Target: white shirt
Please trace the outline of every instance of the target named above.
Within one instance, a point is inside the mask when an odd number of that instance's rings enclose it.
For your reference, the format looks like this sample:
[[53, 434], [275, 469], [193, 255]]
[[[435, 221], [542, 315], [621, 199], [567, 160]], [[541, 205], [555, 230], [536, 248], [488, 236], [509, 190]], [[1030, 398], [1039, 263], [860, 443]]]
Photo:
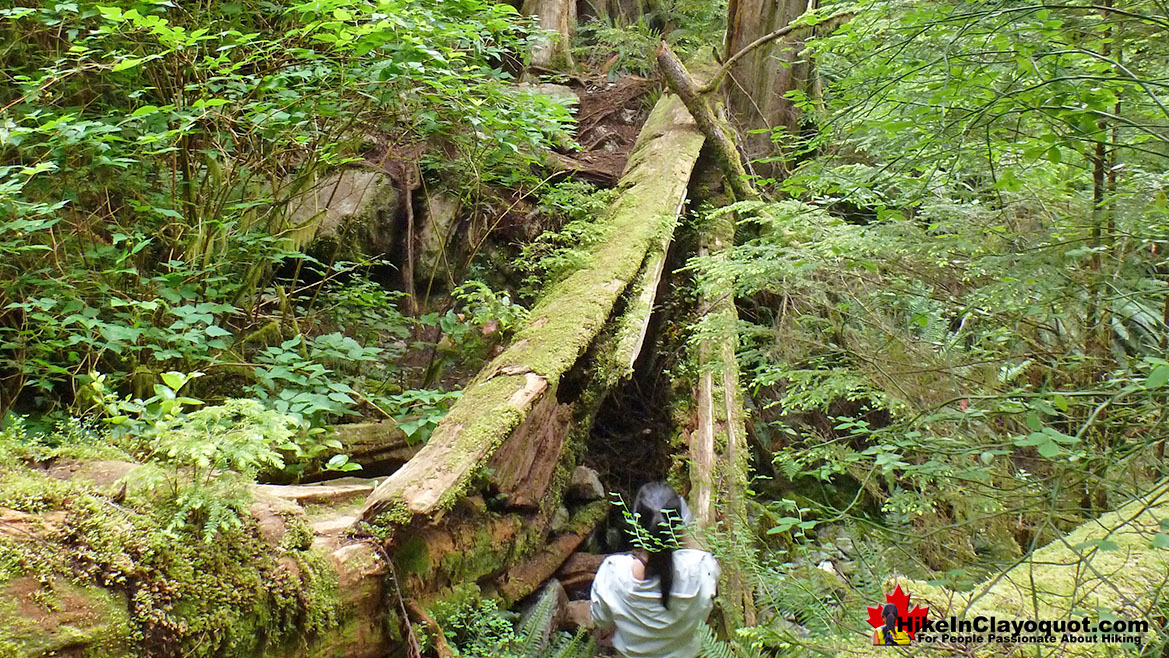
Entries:
[[709, 552], [693, 549], [679, 549], [673, 553], [674, 579], [669, 598], [669, 608], [663, 607], [661, 599], [660, 580], [657, 576], [644, 580], [635, 579], [632, 572], [635, 559], [631, 554], [615, 554], [607, 557], [598, 570], [592, 586], [590, 611], [595, 625], [602, 630], [616, 627], [614, 645], [621, 655], [630, 658], [695, 658], [700, 653], [701, 643], [696, 631], [698, 624], [704, 623], [712, 608], [720, 572], [719, 564]]

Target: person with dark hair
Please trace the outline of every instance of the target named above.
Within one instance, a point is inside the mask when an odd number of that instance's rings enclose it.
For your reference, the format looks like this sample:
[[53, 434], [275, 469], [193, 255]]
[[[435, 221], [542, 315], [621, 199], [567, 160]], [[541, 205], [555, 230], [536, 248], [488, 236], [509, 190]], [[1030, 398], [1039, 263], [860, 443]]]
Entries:
[[905, 631], [899, 628], [899, 617], [897, 606], [892, 603], [887, 603], [882, 610], [882, 615], [885, 621], [883, 626], [873, 631], [873, 646], [885, 646], [906, 645], [910, 644], [910, 639]]
[[634, 552], [609, 555], [599, 568], [593, 583], [590, 609], [595, 626], [600, 631], [613, 631], [613, 646], [623, 658], [696, 658], [701, 647], [697, 626], [705, 621], [713, 606], [720, 569], [713, 555], [703, 550], [680, 547], [685, 525], [690, 521], [689, 509], [676, 491], [663, 483], [651, 483], [640, 488], [633, 506], [635, 548]]

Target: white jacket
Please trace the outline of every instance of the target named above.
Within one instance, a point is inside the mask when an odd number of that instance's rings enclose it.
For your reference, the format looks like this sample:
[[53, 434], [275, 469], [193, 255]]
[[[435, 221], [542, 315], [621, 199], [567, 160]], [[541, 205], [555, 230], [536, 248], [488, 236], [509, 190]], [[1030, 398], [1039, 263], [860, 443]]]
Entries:
[[674, 579], [669, 598], [669, 608], [663, 607], [658, 576], [643, 580], [634, 579], [632, 571], [636, 559], [630, 554], [616, 554], [608, 556], [599, 568], [593, 583], [590, 610], [595, 626], [605, 630], [615, 628], [614, 645], [621, 655], [630, 658], [696, 658], [702, 646], [696, 631], [698, 624], [704, 623], [712, 608], [720, 572], [719, 564], [709, 552], [693, 549], [679, 549], [673, 553]]

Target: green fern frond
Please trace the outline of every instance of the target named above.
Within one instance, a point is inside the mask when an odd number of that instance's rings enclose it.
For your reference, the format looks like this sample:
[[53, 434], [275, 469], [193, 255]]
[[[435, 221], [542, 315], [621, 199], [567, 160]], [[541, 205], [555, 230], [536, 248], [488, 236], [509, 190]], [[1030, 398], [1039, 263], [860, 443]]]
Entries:
[[549, 658], [593, 658], [595, 651], [595, 647], [591, 638], [587, 632], [582, 630], [570, 637], [563, 633], [561, 639], [557, 644], [550, 655], [549, 653]]
[[702, 646], [700, 656], [703, 658], [739, 658], [730, 644], [716, 638], [712, 630], [705, 624], [698, 625], [698, 632]]
[[549, 629], [555, 610], [558, 594], [557, 590], [551, 587], [545, 587], [540, 594], [537, 602], [518, 630], [519, 645], [515, 651], [516, 655], [526, 658], [543, 658], [549, 639]]

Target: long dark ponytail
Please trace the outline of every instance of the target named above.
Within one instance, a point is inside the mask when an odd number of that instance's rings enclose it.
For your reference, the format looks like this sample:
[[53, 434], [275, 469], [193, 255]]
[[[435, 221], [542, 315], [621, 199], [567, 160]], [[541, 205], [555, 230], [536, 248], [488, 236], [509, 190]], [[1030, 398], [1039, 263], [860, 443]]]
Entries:
[[636, 497], [634, 505], [634, 513], [643, 539], [642, 546], [649, 554], [646, 566], [646, 577], [659, 576], [660, 582], [661, 600], [663, 607], [669, 608], [669, 599], [674, 577], [673, 553], [677, 546], [676, 536], [675, 532], [681, 524], [683, 503], [678, 493], [672, 488], [662, 483], [650, 483], [641, 487]]

